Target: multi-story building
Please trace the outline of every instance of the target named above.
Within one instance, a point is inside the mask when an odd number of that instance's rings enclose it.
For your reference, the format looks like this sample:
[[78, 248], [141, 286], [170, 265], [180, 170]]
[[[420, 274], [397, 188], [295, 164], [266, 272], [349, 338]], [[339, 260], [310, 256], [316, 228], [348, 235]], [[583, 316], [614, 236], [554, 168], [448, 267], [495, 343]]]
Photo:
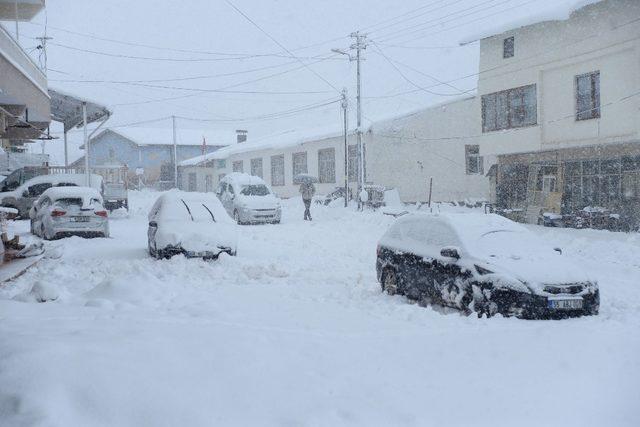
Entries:
[[[47, 89], [47, 79], [45, 74], [25, 51], [16, 39], [5, 26], [6, 24], [0, 24], [0, 138], [5, 148], [9, 148], [13, 141], [17, 144], [21, 144], [25, 141], [41, 137], [51, 121], [50, 116], [50, 99]], [[45, 0], [0, 0], [0, 21], [14, 21], [17, 29], [20, 21], [29, 21], [45, 8]]]

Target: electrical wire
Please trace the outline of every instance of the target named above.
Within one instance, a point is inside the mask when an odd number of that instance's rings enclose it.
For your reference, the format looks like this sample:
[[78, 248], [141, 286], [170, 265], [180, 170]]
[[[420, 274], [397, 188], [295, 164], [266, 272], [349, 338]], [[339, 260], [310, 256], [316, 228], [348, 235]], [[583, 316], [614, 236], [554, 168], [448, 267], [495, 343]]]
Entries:
[[310, 67], [301, 59], [297, 57], [286, 47], [271, 35], [241, 10], [233, 3], [229, 0], [224, 1], [249, 22], [281, 48], [288, 53], [293, 57], [317, 77], [335, 90], [336, 92], [341, 93], [339, 89], [326, 79]]

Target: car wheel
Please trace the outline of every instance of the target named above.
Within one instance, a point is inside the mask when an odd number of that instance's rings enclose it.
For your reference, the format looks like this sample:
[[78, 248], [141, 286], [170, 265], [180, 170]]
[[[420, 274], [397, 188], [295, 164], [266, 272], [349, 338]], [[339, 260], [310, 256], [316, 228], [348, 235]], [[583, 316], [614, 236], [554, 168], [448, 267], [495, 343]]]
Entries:
[[386, 268], [382, 278], [382, 292], [386, 291], [387, 295], [394, 295], [398, 293], [398, 280], [396, 272], [393, 268]]

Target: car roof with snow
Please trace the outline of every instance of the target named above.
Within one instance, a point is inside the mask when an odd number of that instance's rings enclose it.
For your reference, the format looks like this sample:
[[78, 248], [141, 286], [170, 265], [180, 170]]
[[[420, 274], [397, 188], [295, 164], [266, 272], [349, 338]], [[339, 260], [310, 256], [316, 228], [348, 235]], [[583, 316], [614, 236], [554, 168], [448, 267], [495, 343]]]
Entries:
[[[82, 174], [50, 174], [48, 175], [42, 175], [34, 177], [28, 180], [15, 190], [13, 191], [19, 194], [27, 188], [33, 185], [45, 183], [52, 183], [52, 185], [56, 185], [60, 183], [72, 183], [81, 186], [86, 184], [86, 175]], [[91, 174], [91, 187], [99, 189], [101, 188], [103, 180], [102, 176], [95, 174]]]
[[102, 198], [99, 192], [94, 188], [89, 187], [73, 186], [62, 186], [60, 187], [53, 187], [46, 190], [40, 197], [41, 198], [48, 197], [54, 201], [61, 199], [68, 198], [93, 198], [97, 199], [102, 203]]
[[244, 173], [237, 172], [233, 172], [225, 176], [220, 182], [226, 182], [234, 186], [259, 185], [265, 185], [266, 187], [266, 182], [262, 178]]
[[215, 222], [235, 223], [229, 216], [219, 200], [214, 193], [186, 192], [178, 190], [170, 190], [161, 195], [152, 209], [150, 217], [154, 214], [155, 207], [159, 208], [158, 219], [172, 221], [211, 221], [213, 216]]
[[[540, 243], [535, 236], [522, 226], [504, 217], [494, 214], [468, 213], [447, 213], [443, 214], [419, 213], [413, 213], [399, 218], [390, 228], [381, 240], [381, 244], [403, 250], [410, 250], [420, 255], [438, 255], [441, 249], [446, 246], [457, 246], [465, 252], [475, 255], [488, 255], [489, 248], [484, 244], [485, 237], [494, 234], [502, 232], [509, 233], [517, 233], [517, 240], [527, 239], [527, 244], [533, 244], [534, 247], [541, 247]], [[509, 234], [509, 238], [514, 238], [515, 234]]]

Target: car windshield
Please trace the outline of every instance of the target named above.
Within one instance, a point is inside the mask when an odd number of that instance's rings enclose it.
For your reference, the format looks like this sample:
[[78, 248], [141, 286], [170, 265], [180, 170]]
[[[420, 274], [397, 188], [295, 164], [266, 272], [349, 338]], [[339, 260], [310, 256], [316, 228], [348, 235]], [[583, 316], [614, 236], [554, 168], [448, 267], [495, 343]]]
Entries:
[[242, 195], [251, 196], [265, 196], [269, 194], [270, 194], [269, 189], [265, 186], [267, 185], [260, 184], [258, 185], [247, 185], [242, 187], [241, 193]]
[[180, 203], [182, 204], [185, 212], [187, 214], [185, 219], [190, 220], [194, 222], [216, 222], [215, 215], [214, 217], [213, 210], [207, 204], [199, 201], [193, 201], [181, 199]]

